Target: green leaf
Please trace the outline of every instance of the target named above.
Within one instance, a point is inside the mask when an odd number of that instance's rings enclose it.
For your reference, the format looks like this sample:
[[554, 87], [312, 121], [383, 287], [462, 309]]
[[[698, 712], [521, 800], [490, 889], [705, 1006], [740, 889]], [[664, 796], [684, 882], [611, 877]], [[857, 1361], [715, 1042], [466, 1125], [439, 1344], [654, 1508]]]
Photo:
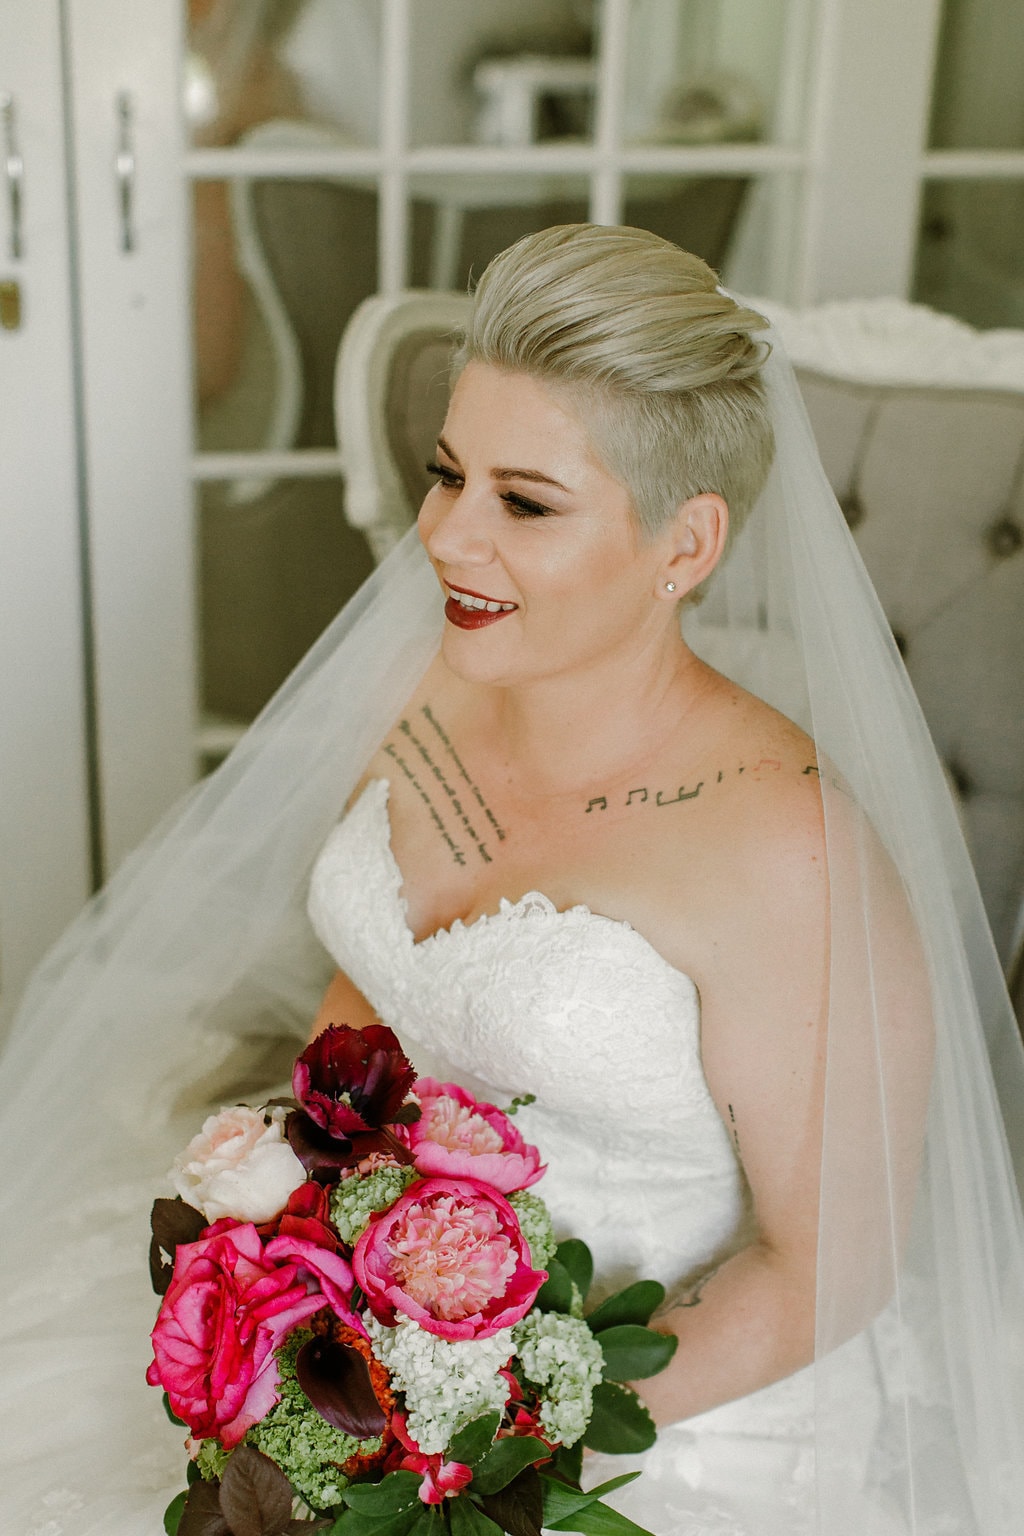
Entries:
[[166, 1536], [176, 1536], [188, 1494], [187, 1488], [177, 1495], [168, 1506], [164, 1514], [163, 1523]]
[[[446, 1529], [444, 1517], [440, 1506], [429, 1506], [423, 1508], [409, 1531], [409, 1536], [442, 1536]], [[449, 1502], [453, 1504], [460, 1501], [454, 1500]]]
[[541, 1536], [543, 1513], [543, 1493], [541, 1479], [535, 1467], [531, 1466], [526, 1468], [503, 1489], [482, 1499], [483, 1511], [510, 1536]]
[[649, 1413], [634, 1391], [604, 1380], [595, 1388], [593, 1396], [594, 1412], [584, 1436], [585, 1445], [595, 1450], [615, 1454], [633, 1454], [650, 1448], [656, 1440], [656, 1429]]
[[555, 1453], [553, 1464], [555, 1471], [572, 1483], [579, 1485], [582, 1473], [584, 1443], [580, 1440], [570, 1447], [561, 1445]]
[[539, 1474], [543, 1492], [543, 1525], [551, 1529], [559, 1520], [566, 1520], [600, 1500], [604, 1495], [635, 1480], [640, 1475], [639, 1471], [620, 1475], [591, 1490], [585, 1492], [579, 1489], [573, 1489], [544, 1473]]
[[445, 1454], [445, 1459], [472, 1466], [488, 1452], [494, 1441], [500, 1421], [500, 1413], [492, 1412], [472, 1420], [454, 1435]]
[[[330, 1536], [408, 1536], [423, 1511], [423, 1504], [417, 1499], [416, 1505], [389, 1514], [375, 1515], [348, 1507], [330, 1528]], [[378, 1485], [352, 1485], [365, 1487]]]
[[470, 1497], [463, 1494], [447, 1501], [447, 1510], [452, 1536], [501, 1536], [502, 1528], [486, 1515]]
[[640, 1280], [609, 1297], [585, 1319], [595, 1334], [609, 1327], [625, 1324], [645, 1325], [664, 1300], [666, 1292], [662, 1284], [654, 1280]]
[[353, 1483], [343, 1490], [342, 1499], [348, 1507], [359, 1514], [376, 1517], [393, 1514], [420, 1505], [419, 1494], [422, 1478], [418, 1472], [400, 1470], [389, 1473], [378, 1483]]
[[551, 1454], [550, 1448], [543, 1441], [531, 1436], [510, 1436], [495, 1442], [492, 1448], [473, 1469], [472, 1492], [483, 1495], [493, 1494], [505, 1487], [524, 1467], [549, 1458]]
[[162, 1395], [163, 1406], [166, 1414], [171, 1423], [177, 1427], [189, 1427], [185, 1421], [175, 1415], [171, 1407], [168, 1393], [165, 1390]]
[[537, 1294], [535, 1305], [544, 1312], [568, 1313], [572, 1307], [573, 1297], [573, 1282], [568, 1270], [557, 1257], [550, 1260], [547, 1266], [548, 1278]]
[[597, 1337], [605, 1357], [604, 1377], [607, 1381], [622, 1382], [652, 1376], [664, 1369], [675, 1353], [678, 1343], [677, 1337], [638, 1325], [624, 1324], [604, 1329]]
[[582, 1532], [584, 1536], [651, 1536], [651, 1533], [614, 1509], [596, 1501], [579, 1513], [549, 1527], [553, 1530]]
[[558, 1245], [556, 1252], [556, 1259], [567, 1271], [572, 1281], [576, 1286], [581, 1298], [585, 1301], [593, 1279], [594, 1264], [591, 1252], [585, 1243], [579, 1239], [567, 1239]]

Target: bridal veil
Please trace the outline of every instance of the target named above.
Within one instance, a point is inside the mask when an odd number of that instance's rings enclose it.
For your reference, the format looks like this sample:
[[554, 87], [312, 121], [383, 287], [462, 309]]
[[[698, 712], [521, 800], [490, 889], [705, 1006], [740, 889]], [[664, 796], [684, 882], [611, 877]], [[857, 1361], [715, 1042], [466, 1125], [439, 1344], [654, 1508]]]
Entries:
[[[685, 617], [689, 641], [713, 664], [790, 715], [816, 739], [826, 821], [831, 911], [828, 1054], [819, 1241], [814, 1492], [819, 1536], [1017, 1536], [1024, 1513], [1024, 1231], [1018, 1190], [1024, 1169], [1024, 1058], [951, 796], [886, 623], [822, 470], [791, 370], [775, 344], [765, 368], [778, 452], [769, 484], [703, 602]], [[368, 760], [429, 662], [442, 624], [435, 579], [412, 532], [330, 627], [225, 764], [150, 837], [52, 952], [30, 985], [2, 1065], [0, 1224], [0, 1512], [4, 1529], [60, 1536], [159, 1531], [162, 1508], [180, 1485], [180, 1446], [143, 1379], [154, 1307], [146, 1272], [147, 1211], [171, 1158], [210, 1106], [257, 1094], [283, 1075], [289, 1049], [304, 1037], [331, 970], [304, 917], [310, 866]], [[850, 1391], [850, 1338], [864, 1388]]]

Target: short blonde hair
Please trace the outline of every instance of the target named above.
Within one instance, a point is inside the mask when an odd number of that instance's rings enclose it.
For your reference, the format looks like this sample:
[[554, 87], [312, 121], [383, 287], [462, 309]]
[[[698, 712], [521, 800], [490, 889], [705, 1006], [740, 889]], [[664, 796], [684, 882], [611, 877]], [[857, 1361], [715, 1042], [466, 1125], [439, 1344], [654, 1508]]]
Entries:
[[588, 429], [603, 463], [630, 489], [638, 525], [644, 534], [654, 534], [687, 499], [703, 492], [719, 493], [729, 506], [732, 532], [740, 525], [764, 485], [775, 447], [759, 370], [768, 350], [750, 334], [767, 328], [767, 321], [720, 291], [715, 273], [700, 259], [644, 229], [580, 224], [557, 226], [525, 237], [490, 261], [477, 286], [472, 314], [454, 361], [456, 372], [471, 360], [522, 373], [563, 388]]

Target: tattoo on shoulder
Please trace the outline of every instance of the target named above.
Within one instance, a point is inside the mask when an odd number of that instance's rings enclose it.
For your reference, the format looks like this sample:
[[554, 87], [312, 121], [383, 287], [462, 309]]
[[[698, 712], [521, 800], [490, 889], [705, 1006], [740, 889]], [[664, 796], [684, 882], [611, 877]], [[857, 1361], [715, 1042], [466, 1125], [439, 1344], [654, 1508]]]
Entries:
[[467, 850], [474, 851], [485, 864], [493, 862], [486, 840], [490, 830], [500, 842], [507, 836], [475, 782], [467, 772], [448, 735], [429, 706], [424, 704], [416, 721], [405, 717], [399, 722], [395, 736], [386, 742], [383, 750], [394, 762], [423, 801], [436, 831], [457, 865], [466, 866]]
[[[630, 788], [623, 798], [621, 793], [610, 797], [603, 794], [589, 798], [583, 814], [606, 811], [610, 805], [625, 809], [648, 805], [654, 808], [662, 808], [694, 801], [707, 789], [711, 790], [724, 782], [743, 776], [752, 781], [760, 782], [770, 779], [784, 770], [781, 759], [763, 757], [749, 763], [741, 763], [731, 769], [718, 769], [713, 778], [702, 779], [691, 785], [681, 784], [676, 787], [659, 787], [652, 785], [643, 785]], [[800, 770], [800, 777], [814, 776], [821, 777], [817, 764], [811, 763]], [[831, 774], [828, 781], [837, 789], [844, 790], [844, 785]]]

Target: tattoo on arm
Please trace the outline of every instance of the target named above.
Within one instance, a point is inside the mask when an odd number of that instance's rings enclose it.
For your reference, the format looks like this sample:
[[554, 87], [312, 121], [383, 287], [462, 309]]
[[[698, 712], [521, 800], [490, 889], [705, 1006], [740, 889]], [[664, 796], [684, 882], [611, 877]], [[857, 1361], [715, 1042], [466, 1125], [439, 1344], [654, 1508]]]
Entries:
[[721, 1265], [716, 1265], [704, 1273], [688, 1288], [683, 1293], [676, 1304], [681, 1307], [693, 1307], [698, 1305], [702, 1299], [704, 1289], [717, 1273]]

